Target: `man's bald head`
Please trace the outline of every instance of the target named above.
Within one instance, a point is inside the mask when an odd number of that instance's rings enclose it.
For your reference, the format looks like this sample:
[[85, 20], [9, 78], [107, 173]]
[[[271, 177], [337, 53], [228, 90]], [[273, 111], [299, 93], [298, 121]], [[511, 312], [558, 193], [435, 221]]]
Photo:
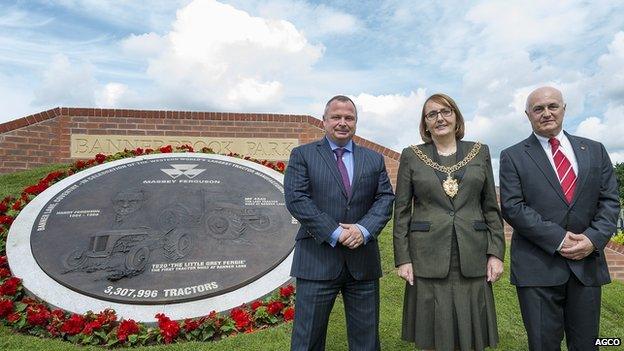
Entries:
[[553, 87], [549, 86], [543, 86], [545, 87], [540, 87], [534, 90], [529, 94], [527, 98], [525, 107], [525, 111], [529, 112], [531, 103], [537, 96], [544, 95], [551, 96], [554, 98], [558, 98], [562, 105], [564, 105], [563, 97], [561, 91]]
[[555, 88], [548, 86], [538, 88], [531, 92], [527, 98], [525, 112], [531, 123], [533, 131], [537, 134], [548, 138], [557, 136], [561, 132], [566, 105], [565, 105], [561, 91]]

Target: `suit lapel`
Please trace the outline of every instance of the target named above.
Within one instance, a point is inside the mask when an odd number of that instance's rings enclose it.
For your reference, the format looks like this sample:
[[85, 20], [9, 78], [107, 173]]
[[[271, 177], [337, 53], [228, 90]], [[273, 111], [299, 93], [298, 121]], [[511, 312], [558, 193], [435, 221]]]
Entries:
[[[336, 160], [330, 146], [328, 141], [324, 138], [317, 143], [317, 149], [322, 158], [326, 164], [330, 172], [341, 190], [343, 195], [347, 198], [347, 194], [343, 184], [342, 183], [342, 179], [337, 167]], [[352, 190], [353, 192], [353, 185]]]
[[547, 180], [554, 189], [561, 199], [563, 201], [567, 204], [561, 185], [553, 168], [539, 141], [532, 133], [531, 136], [525, 140], [525, 150], [528, 155], [536, 164]]
[[[442, 182], [446, 179], [447, 175], [441, 172], [439, 172], [432, 168], [428, 166], [426, 166], [432, 176], [438, 179], [440, 185], [434, 190], [438, 195], [442, 197], [449, 207], [453, 207], [452, 199], [445, 193], [442, 187]], [[436, 157], [437, 151], [432, 141], [421, 146], [420, 145], [422, 151], [431, 159], [433, 160], [440, 159]]]
[[361, 151], [353, 141], [353, 155], [354, 169], [353, 180], [351, 186], [351, 190], [352, 194], [351, 198], [353, 198], [353, 194], [360, 179], [362, 175], [365, 161], [363, 155]]
[[576, 186], [571, 206], [573, 205], [581, 192], [588, 177], [591, 161], [589, 157], [588, 146], [580, 140], [564, 131], [567, 137], [571, 144], [577, 161], [578, 169], [577, 179]]

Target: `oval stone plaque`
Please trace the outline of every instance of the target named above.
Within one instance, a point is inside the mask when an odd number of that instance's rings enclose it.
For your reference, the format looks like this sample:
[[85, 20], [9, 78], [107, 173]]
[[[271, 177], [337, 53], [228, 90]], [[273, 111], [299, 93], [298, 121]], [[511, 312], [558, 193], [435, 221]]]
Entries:
[[[47, 294], [36, 290], [61, 287], [60, 292], [68, 291], [86, 303], [85, 298], [122, 305], [133, 305], [135, 311], [143, 306], [191, 308], [196, 303], [222, 299], [224, 307], [210, 309], [223, 310], [260, 297], [287, 281], [295, 234], [299, 225], [285, 209], [281, 174], [256, 163], [224, 156], [186, 153], [150, 155], [107, 163], [66, 178], [35, 198], [20, 214], [11, 229], [7, 250], [11, 266], [17, 276], [24, 277], [24, 286], [37, 295]], [[31, 268], [42, 273], [50, 287], [40, 287], [39, 278], [29, 278], [25, 271]], [[71, 310], [75, 310], [48, 296], [40, 296], [55, 305]], [[193, 310], [192, 315], [208, 314], [210, 310], [200, 313]], [[24, 259], [24, 255], [33, 257], [29, 262]], [[27, 244], [30, 254], [24, 251]]]

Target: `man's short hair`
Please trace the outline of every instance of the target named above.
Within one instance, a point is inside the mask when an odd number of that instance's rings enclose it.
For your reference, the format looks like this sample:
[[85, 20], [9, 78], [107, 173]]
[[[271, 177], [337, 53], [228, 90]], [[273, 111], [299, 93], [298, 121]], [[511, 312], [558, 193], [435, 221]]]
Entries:
[[356, 119], [357, 119], [357, 108], [354, 102], [348, 97], [344, 95], [337, 95], [333, 97], [326, 103], [325, 109], [323, 115], [323, 119], [325, 119], [328, 110], [330, 105], [333, 101], [348, 102], [349, 102], [353, 105]]

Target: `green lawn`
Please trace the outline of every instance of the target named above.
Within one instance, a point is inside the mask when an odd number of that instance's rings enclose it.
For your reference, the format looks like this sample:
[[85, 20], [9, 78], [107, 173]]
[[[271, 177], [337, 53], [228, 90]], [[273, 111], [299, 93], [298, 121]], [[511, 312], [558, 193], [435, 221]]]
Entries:
[[[381, 280], [381, 312], [380, 335], [383, 350], [411, 350], [413, 346], [399, 340], [404, 282], [396, 276], [393, 265], [391, 225], [387, 225], [380, 237], [380, 243], [384, 276]], [[173, 345], [138, 348], [138, 349], [165, 350], [285, 350], [289, 349], [289, 341], [292, 323], [288, 323], [272, 329], [228, 338], [217, 342], [207, 343], [178, 343]], [[526, 336], [523, 328], [514, 287], [509, 284], [509, 268], [507, 259], [505, 276], [494, 286], [500, 339], [499, 350], [526, 350]], [[604, 337], [624, 337], [624, 283], [615, 282], [603, 287], [601, 326], [600, 335]], [[68, 343], [49, 339], [42, 339], [15, 333], [7, 327], [0, 326], [0, 350], [74, 350], [101, 349], [76, 346]], [[22, 188], [35, 182], [41, 177], [60, 166], [50, 166], [31, 171], [0, 176], [0, 199], [9, 194], [18, 194]], [[331, 315], [327, 343], [327, 350], [348, 350], [342, 300], [339, 298]]]

